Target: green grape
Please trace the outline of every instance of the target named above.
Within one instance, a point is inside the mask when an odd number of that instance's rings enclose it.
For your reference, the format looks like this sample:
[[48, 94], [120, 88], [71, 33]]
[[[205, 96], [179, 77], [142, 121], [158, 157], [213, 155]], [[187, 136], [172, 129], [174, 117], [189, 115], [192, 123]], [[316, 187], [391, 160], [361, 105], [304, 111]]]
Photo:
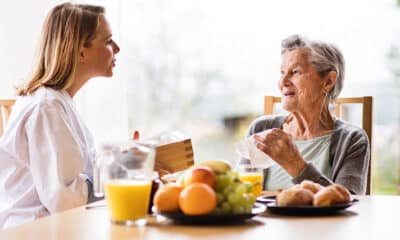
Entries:
[[236, 188], [236, 193], [240, 195], [242, 195], [246, 193], [247, 192], [247, 188], [246, 185], [242, 184], [238, 184], [238, 186]]
[[221, 181], [224, 176], [223, 174], [217, 174], [216, 177], [216, 183], [219, 184], [222, 182], [223, 181]]
[[247, 194], [248, 193], [252, 192], [253, 188], [253, 184], [250, 182], [246, 182], [248, 181], [244, 182], [241, 184], [245, 185], [246, 189]]
[[233, 185], [229, 185], [223, 190], [223, 194], [227, 197], [228, 197], [230, 193], [234, 192], [235, 188]]
[[242, 183], [239, 182], [232, 182], [230, 185], [235, 189], [232, 191], [236, 191], [237, 187]]
[[223, 194], [223, 193], [216, 192], [218, 193], [216, 193], [217, 199], [217, 201], [218, 205], [222, 204], [225, 200], [225, 198]]
[[245, 213], [245, 208], [243, 206], [239, 205], [234, 205], [232, 211], [233, 214], [241, 214]]
[[251, 213], [252, 211], [252, 205], [246, 205], [244, 206], [245, 210], [245, 213]]
[[238, 199], [238, 204], [242, 205], [243, 206], [251, 202], [250, 201], [250, 200], [247, 194], [241, 194], [239, 200]]
[[236, 193], [230, 193], [228, 196], [228, 201], [231, 205], [235, 205], [239, 203], [240, 195], [239, 195]]
[[247, 194], [249, 199], [249, 203], [251, 206], [255, 203], [256, 199], [256, 197], [252, 194]]
[[223, 214], [222, 208], [216, 207], [213, 212], [214, 215], [219, 215]]
[[216, 181], [217, 183], [217, 189], [223, 190], [225, 187], [229, 185], [229, 182], [230, 180], [226, 175], [222, 174], [218, 174], [217, 177]]
[[224, 187], [225, 189], [225, 184], [221, 177], [217, 177], [219, 176], [217, 174], [216, 185], [216, 191], [219, 192], [223, 191]]
[[234, 182], [237, 177], [236, 176], [235, 172], [231, 171], [227, 171], [229, 172], [226, 172], [226, 176], [229, 178], [230, 182]]
[[232, 171], [233, 173], [234, 178], [237, 179], [239, 178], [239, 173], [236, 171]]
[[223, 214], [229, 214], [231, 211], [231, 205], [227, 202], [223, 202], [221, 206], [221, 210]]
[[222, 194], [225, 188], [224, 186], [220, 186], [222, 185], [217, 182], [216, 187], [216, 192], [221, 192]]

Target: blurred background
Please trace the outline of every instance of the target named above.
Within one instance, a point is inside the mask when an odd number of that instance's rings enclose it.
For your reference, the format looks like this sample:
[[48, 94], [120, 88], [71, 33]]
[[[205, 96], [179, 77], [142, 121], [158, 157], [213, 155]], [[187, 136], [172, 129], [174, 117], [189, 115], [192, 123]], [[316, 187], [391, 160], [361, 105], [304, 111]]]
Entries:
[[[117, 66], [111, 79], [101, 78], [91, 80], [74, 100], [98, 143], [129, 138], [134, 130], [140, 130], [142, 138], [150, 137], [161, 132], [179, 130], [192, 139], [195, 161], [223, 158], [232, 161], [238, 158], [234, 145], [244, 137], [249, 123], [263, 112], [263, 95], [279, 95], [277, 88], [280, 69], [280, 41], [291, 34], [300, 34], [312, 39], [322, 40], [334, 43], [343, 51], [346, 62], [345, 86], [340, 97], [373, 95], [374, 99], [374, 124], [372, 146], [373, 170], [373, 194], [400, 194], [400, 47], [400, 0], [282, 0], [278, 1], [246, 0], [83, 0], [70, 2], [104, 5], [113, 30], [114, 40], [120, 45], [121, 51], [117, 56]], [[64, 1], [38, 0], [33, 1], [17, 0], [3, 0], [0, 12], [0, 98], [13, 98], [15, 86], [26, 80], [29, 75], [42, 23], [48, 11], [55, 5]], [[357, 110], [350, 110], [350, 117], [358, 118]]]

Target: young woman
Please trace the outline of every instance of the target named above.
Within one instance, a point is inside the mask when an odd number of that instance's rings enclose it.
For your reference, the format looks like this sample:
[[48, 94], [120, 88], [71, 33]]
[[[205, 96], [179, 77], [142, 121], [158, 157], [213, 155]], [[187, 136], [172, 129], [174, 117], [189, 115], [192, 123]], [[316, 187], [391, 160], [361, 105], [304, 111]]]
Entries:
[[0, 141], [0, 227], [5, 228], [25, 222], [60, 211], [86, 204], [91, 201], [91, 162], [95, 154], [92, 137], [85, 125], [77, 113], [72, 98], [90, 78], [99, 76], [111, 77], [119, 48], [112, 38], [112, 33], [108, 22], [104, 15], [105, 11], [103, 7], [88, 5], [65, 3], [53, 8], [45, 20], [41, 38], [38, 58], [31, 78], [21, 87], [17, 91], [18, 98], [15, 104], [6, 130]]

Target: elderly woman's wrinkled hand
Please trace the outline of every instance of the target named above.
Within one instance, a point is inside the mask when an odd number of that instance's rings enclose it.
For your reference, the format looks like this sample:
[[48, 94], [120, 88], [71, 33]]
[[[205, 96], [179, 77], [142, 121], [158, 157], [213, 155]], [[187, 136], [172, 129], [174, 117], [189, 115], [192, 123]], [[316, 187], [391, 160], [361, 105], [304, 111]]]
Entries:
[[292, 177], [298, 176], [301, 172], [306, 166], [306, 162], [304, 161], [289, 135], [280, 129], [275, 128], [253, 135], [253, 140], [257, 148], [258, 148], [269, 156], [286, 170]]

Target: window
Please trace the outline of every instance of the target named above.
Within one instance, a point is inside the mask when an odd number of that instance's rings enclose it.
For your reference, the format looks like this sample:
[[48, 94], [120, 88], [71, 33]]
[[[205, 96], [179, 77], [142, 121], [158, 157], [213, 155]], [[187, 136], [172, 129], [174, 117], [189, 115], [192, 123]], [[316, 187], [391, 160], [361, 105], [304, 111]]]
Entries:
[[113, 79], [92, 80], [80, 96], [79, 105], [98, 141], [127, 138], [135, 128], [145, 137], [167, 130], [181, 130], [192, 138], [196, 161], [217, 158], [233, 160], [237, 157], [233, 144], [244, 136], [249, 121], [262, 114], [264, 95], [278, 95], [277, 84], [280, 66], [280, 40], [294, 33], [334, 43], [343, 51], [346, 61], [346, 81], [341, 97], [368, 95], [374, 96], [374, 117], [373, 152], [375, 193], [399, 193], [400, 179], [400, 112], [398, 108], [400, 99], [399, 86], [399, 72], [398, 44], [400, 37], [400, 9], [394, 0], [355, 0], [351, 1], [341, 0], [329, 2], [314, 0], [307, 1], [285, 0], [281, 1], [177, 0], [144, 0], [96, 1], [82, 1], [106, 6], [116, 40], [121, 46]]

